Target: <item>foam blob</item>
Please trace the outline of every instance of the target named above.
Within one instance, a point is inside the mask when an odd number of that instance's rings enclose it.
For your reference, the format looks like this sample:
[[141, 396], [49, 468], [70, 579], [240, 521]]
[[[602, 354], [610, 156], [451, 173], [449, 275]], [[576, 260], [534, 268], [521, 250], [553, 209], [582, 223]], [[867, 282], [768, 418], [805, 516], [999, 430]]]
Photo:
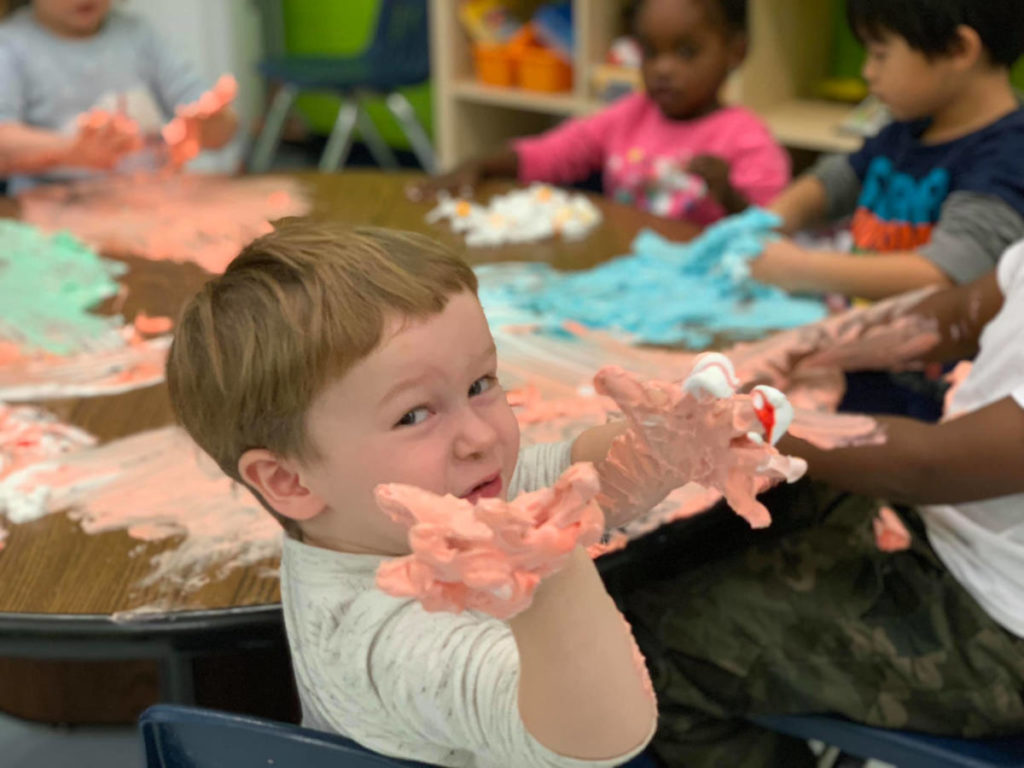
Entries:
[[382, 563], [377, 572], [377, 586], [390, 595], [416, 598], [428, 612], [475, 610], [506, 620], [528, 608], [541, 580], [563, 568], [575, 547], [597, 544], [604, 529], [604, 516], [594, 500], [599, 487], [596, 469], [588, 463], [571, 466], [551, 488], [524, 494], [509, 502], [496, 498], [483, 498], [474, 504], [452, 496], [441, 496], [416, 488], [393, 483], [377, 488], [378, 506], [394, 520], [409, 527], [409, 541], [413, 554]]
[[561, 335], [566, 322], [578, 322], [591, 328], [622, 331], [635, 342], [684, 345], [693, 350], [707, 349], [722, 334], [737, 340], [762, 338], [766, 332], [797, 327], [820, 320], [828, 314], [824, 302], [814, 298], [794, 297], [774, 287], [751, 280], [747, 263], [760, 254], [779, 221], [775, 216], [757, 208], [717, 224], [691, 243], [675, 243], [646, 230], [633, 241], [632, 253], [582, 272], [561, 272], [545, 264], [496, 264], [477, 267], [481, 300], [491, 324], [531, 324], [548, 334]]
[[573, 194], [542, 184], [535, 184], [524, 190], [515, 190], [506, 194], [496, 196], [486, 205], [478, 205], [464, 199], [441, 195], [438, 204], [426, 217], [429, 224], [447, 220], [454, 231], [465, 235], [467, 245], [474, 247], [496, 246], [511, 243], [535, 242], [559, 236], [567, 240], [577, 240], [585, 237], [602, 222], [601, 212], [585, 195]]
[[93, 315], [89, 310], [105, 299], [118, 294], [119, 288], [115, 278], [127, 271], [123, 264], [101, 259], [96, 252], [67, 232], [48, 234], [29, 224], [8, 220], [0, 221], [0, 338], [26, 349], [61, 355], [120, 346], [117, 339], [110, 334], [120, 326], [120, 318]]
[[[764, 427], [753, 396], [732, 394], [720, 398], [699, 387], [696, 395], [690, 393], [695, 387], [670, 382], [645, 380], [614, 365], [601, 370], [595, 378], [595, 390], [612, 398], [629, 421], [629, 428], [614, 441], [607, 458], [599, 464], [602, 490], [598, 501], [613, 522], [625, 521], [657, 505], [672, 490], [693, 483], [721, 492], [734, 510], [756, 528], [767, 527], [771, 521], [768, 511], [755, 496], [780, 481], [795, 482], [807, 471], [806, 461], [781, 455], [766, 438], [774, 435]], [[708, 367], [693, 374], [698, 377], [707, 375]]]

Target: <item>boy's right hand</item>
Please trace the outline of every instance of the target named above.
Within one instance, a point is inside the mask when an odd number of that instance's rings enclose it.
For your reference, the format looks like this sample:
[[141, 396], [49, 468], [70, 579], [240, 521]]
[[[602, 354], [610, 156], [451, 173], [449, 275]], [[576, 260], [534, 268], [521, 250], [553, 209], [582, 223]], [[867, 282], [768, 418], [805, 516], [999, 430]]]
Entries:
[[440, 193], [446, 193], [454, 197], [465, 198], [472, 197], [475, 189], [483, 179], [483, 172], [479, 162], [469, 161], [446, 174], [426, 178], [409, 184], [406, 188], [407, 197], [414, 202], [434, 200]]
[[103, 170], [113, 170], [124, 156], [142, 148], [142, 138], [137, 124], [125, 116], [100, 110], [94, 110], [82, 115], [78, 121], [78, 131], [67, 151], [66, 165]]

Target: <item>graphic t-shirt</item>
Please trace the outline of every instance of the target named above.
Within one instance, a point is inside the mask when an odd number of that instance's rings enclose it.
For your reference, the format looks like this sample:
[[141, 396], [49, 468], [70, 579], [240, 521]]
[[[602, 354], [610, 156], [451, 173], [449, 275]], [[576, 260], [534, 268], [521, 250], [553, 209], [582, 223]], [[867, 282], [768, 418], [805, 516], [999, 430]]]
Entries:
[[580, 181], [601, 170], [606, 194], [615, 200], [664, 217], [686, 220], [704, 226], [723, 218], [727, 212], [709, 195], [705, 181], [686, 171], [692, 160], [702, 155], [711, 155], [729, 163], [731, 185], [755, 205], [768, 206], [790, 181], [790, 166], [788, 158], [759, 117], [741, 107], [724, 107], [702, 117], [686, 120], [668, 119], [645, 93], [627, 96], [592, 115], [571, 120], [541, 135], [520, 139], [514, 144], [519, 160], [519, 181], [564, 184]]
[[997, 198], [1024, 217], [1024, 109], [1020, 109], [985, 128], [954, 141], [933, 145], [922, 144], [921, 137], [928, 125], [927, 121], [893, 123], [849, 157], [849, 163], [861, 183], [861, 191], [852, 226], [855, 249], [875, 252], [916, 250], [931, 242], [947, 201], [959, 192]]

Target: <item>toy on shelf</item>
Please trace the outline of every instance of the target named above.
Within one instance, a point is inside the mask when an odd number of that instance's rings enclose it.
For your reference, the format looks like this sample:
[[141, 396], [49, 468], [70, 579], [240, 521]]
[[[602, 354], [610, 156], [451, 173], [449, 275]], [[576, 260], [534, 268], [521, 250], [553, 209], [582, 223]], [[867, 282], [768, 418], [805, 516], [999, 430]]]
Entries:
[[531, 23], [524, 28], [516, 53], [519, 63], [519, 80], [518, 85], [524, 89], [543, 92], [560, 92], [570, 90], [573, 84], [573, 67], [558, 52], [542, 44], [535, 24]]
[[865, 138], [869, 138], [877, 134], [892, 121], [892, 114], [881, 100], [872, 95], [868, 97], [856, 107], [850, 113], [841, 123], [838, 128], [840, 133]]
[[497, 0], [463, 0], [458, 11], [459, 19], [468, 35], [475, 43], [483, 45], [502, 45], [508, 43], [522, 27], [522, 23], [507, 5]]
[[615, 38], [608, 52], [605, 63], [594, 66], [591, 84], [594, 92], [601, 101], [611, 102], [643, 88], [641, 68], [642, 62], [642, 50], [634, 38], [627, 36]]
[[639, 70], [642, 65], [643, 54], [640, 45], [633, 36], [622, 36], [613, 40], [606, 58], [608, 65], [629, 69]]
[[535, 13], [532, 20], [538, 38], [546, 47], [559, 56], [568, 64], [572, 63], [575, 47], [575, 37], [573, 23], [572, 3], [566, 0], [544, 4]]
[[495, 0], [471, 0], [460, 6], [459, 17], [471, 41], [477, 80], [484, 84], [499, 87], [519, 87], [529, 90], [553, 93], [570, 90], [573, 86], [571, 12], [563, 2], [541, 7], [535, 20], [525, 24], [518, 21], [508, 6]]
[[559, 235], [568, 240], [577, 240], [587, 236], [603, 220], [600, 211], [585, 195], [573, 194], [545, 185], [535, 184], [524, 190], [517, 190], [493, 198], [488, 205], [478, 205], [467, 200], [442, 197], [438, 206], [426, 216], [430, 224], [448, 219], [454, 232], [465, 233], [466, 243], [469, 247], [489, 246], [540, 241]]

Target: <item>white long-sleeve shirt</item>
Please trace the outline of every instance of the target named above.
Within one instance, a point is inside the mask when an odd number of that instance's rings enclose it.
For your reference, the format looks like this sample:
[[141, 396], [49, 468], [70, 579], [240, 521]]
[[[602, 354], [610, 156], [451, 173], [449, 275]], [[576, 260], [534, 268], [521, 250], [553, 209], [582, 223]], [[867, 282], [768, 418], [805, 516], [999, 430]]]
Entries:
[[[460, 614], [428, 613], [414, 600], [391, 597], [375, 587], [375, 572], [384, 557], [346, 554], [313, 547], [285, 537], [281, 570], [281, 588], [284, 613], [305, 727], [343, 734], [372, 750], [395, 757], [460, 768], [592, 768], [620, 765], [641, 752], [644, 745], [614, 760], [586, 761], [563, 757], [542, 746], [527, 731], [518, 710], [519, 654], [511, 631], [506, 623], [474, 611]], [[522, 451], [509, 490], [509, 497], [552, 485], [570, 464], [570, 443], [533, 446]]]

